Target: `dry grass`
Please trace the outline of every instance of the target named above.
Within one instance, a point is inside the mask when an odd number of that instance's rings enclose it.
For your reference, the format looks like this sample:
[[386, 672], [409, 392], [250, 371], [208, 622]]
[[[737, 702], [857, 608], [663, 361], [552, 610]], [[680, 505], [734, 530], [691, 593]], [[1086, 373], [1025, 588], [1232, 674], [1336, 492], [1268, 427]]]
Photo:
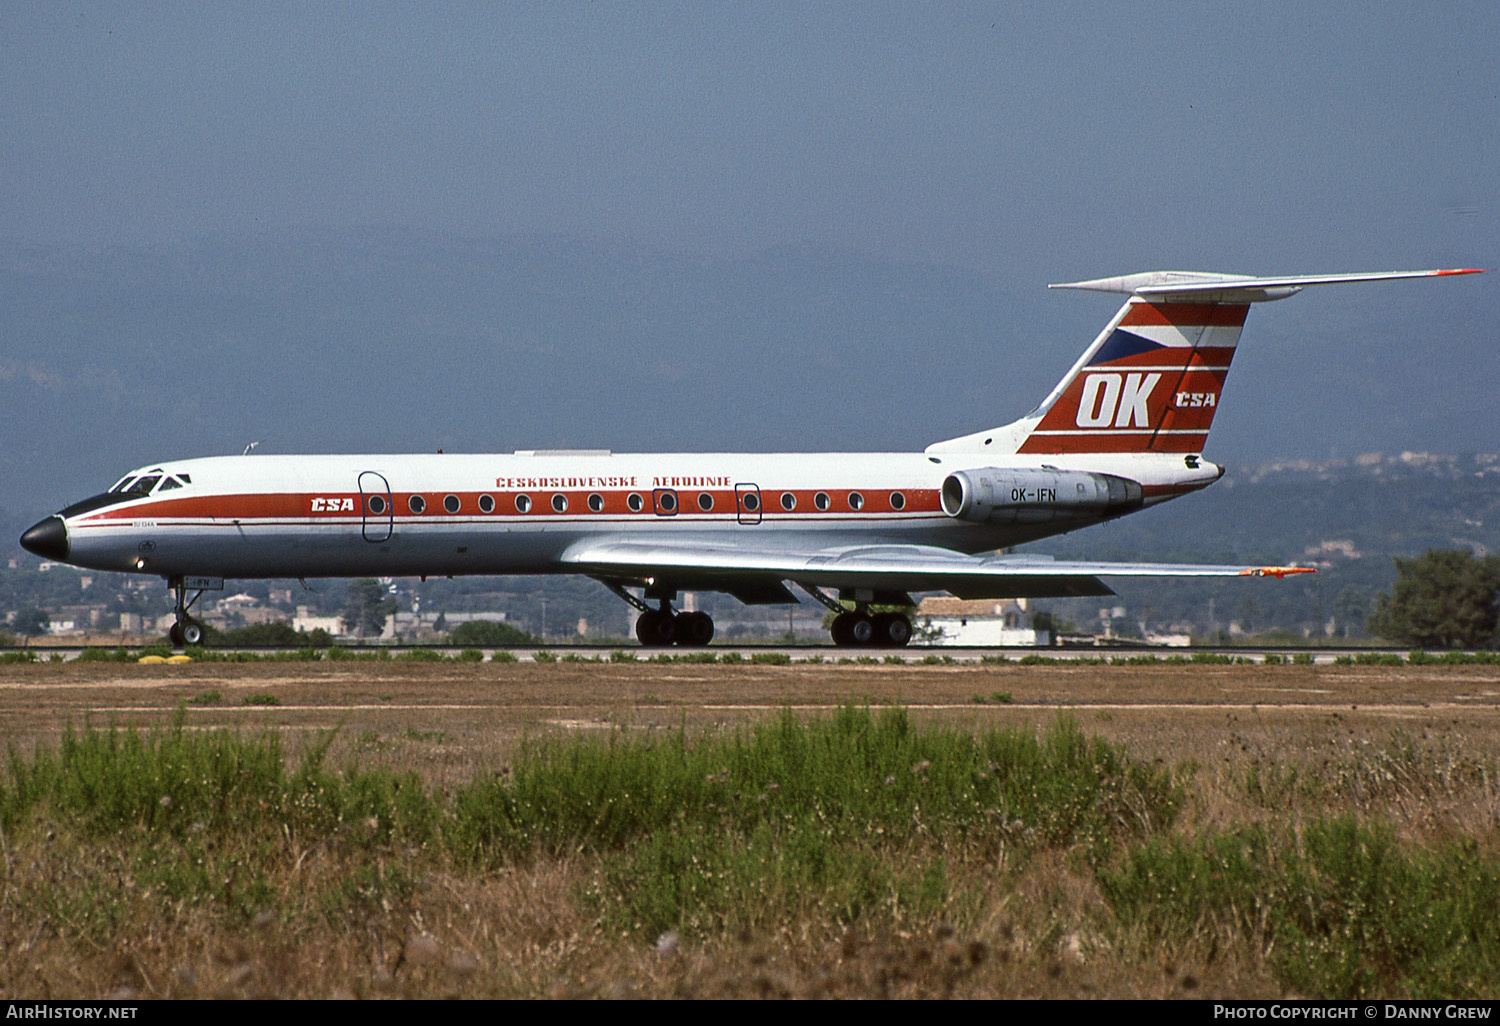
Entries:
[[[951, 850], [943, 907], [923, 914], [893, 904], [845, 923], [810, 899], [800, 915], [746, 929], [648, 936], [609, 927], [589, 898], [602, 874], [600, 857], [582, 854], [508, 862], [493, 869], [463, 868], [432, 849], [367, 843], [357, 831], [324, 839], [274, 838], [260, 853], [265, 901], [179, 900], [143, 884], [139, 837], [98, 838], [71, 821], [46, 817], [0, 837], [0, 997], [535, 997], [539, 996], [1266, 997], [1289, 993], [1259, 938], [1209, 920], [1175, 934], [1123, 923], [1111, 915], [1095, 867], [1069, 848], [980, 862]], [[1061, 710], [1140, 760], [1172, 768], [1187, 785], [1188, 806], [1169, 833], [1180, 838], [1256, 825], [1296, 832], [1306, 822], [1343, 815], [1390, 824], [1402, 842], [1419, 847], [1466, 841], [1493, 860], [1500, 812], [1494, 769], [1500, 748], [1500, 673], [1485, 667], [962, 667], [399, 664], [45, 665], [0, 667], [0, 727], [16, 752], [55, 747], [69, 723], [162, 725], [181, 702], [218, 690], [220, 702], [188, 706], [189, 729], [279, 730], [294, 761], [317, 731], [338, 726], [328, 765], [417, 772], [431, 788], [452, 789], [511, 767], [523, 738], [594, 736], [648, 737], [760, 722], [789, 707], [808, 718], [849, 702], [905, 705], [914, 721], [977, 730], [1050, 725]], [[974, 704], [972, 697], [1009, 691], [1011, 704]], [[252, 694], [275, 694], [280, 706], [243, 706]], [[248, 884], [246, 879], [220, 881], [227, 894]]]

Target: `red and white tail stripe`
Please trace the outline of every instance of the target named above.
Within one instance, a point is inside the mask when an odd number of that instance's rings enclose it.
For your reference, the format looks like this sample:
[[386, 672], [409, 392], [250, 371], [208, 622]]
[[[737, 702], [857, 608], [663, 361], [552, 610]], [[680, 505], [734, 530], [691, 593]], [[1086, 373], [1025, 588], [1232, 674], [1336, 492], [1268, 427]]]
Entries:
[[1082, 359], [1018, 451], [1033, 454], [1123, 452], [1201, 452], [1216, 411], [1236, 345], [1249, 308], [1248, 304], [1164, 302], [1132, 298]]
[[1131, 298], [1033, 414], [1012, 424], [928, 445], [928, 452], [1004, 451], [1037, 455], [1085, 453], [1201, 453], [1219, 405], [1226, 377], [1250, 304], [1287, 298], [1309, 286], [1481, 273], [1477, 268], [1261, 278], [1205, 272], [1159, 271], [1054, 285], [1049, 287], [1120, 293]]

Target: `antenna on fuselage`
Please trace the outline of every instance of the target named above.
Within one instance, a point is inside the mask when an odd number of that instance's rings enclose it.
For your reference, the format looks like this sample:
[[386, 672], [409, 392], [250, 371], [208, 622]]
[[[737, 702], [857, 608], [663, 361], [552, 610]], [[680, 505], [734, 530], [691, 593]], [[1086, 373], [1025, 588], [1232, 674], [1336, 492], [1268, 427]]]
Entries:
[[246, 446], [241, 455], [247, 455], [262, 442], [258, 440], [253, 442]]

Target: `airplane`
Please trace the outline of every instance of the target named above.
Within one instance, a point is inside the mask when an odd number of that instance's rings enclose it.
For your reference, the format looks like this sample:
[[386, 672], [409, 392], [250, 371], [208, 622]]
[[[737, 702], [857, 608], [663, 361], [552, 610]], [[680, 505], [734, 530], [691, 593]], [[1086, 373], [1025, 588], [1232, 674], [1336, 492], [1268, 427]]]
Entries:
[[1069, 561], [1003, 551], [1019, 544], [1112, 520], [1206, 487], [1225, 473], [1202, 453], [1249, 308], [1318, 285], [1472, 274], [1477, 268], [1281, 277], [1158, 271], [1049, 286], [1126, 295], [1124, 305], [1035, 410], [1010, 424], [930, 444], [922, 453], [616, 454], [601, 450], [518, 451], [512, 454], [242, 455], [163, 461], [132, 470], [104, 492], [68, 506], [25, 531], [20, 544], [37, 556], [96, 570], [161, 575], [174, 595], [173, 644], [200, 644], [203, 627], [189, 614], [196, 600], [228, 578], [585, 574], [637, 609], [636, 633], [643, 646], [707, 645], [715, 633], [708, 613], [673, 610], [679, 592], [716, 590], [748, 604], [797, 603], [790, 583], [833, 612], [831, 638], [839, 646], [903, 646], [913, 635], [908, 615], [871, 607], [911, 608], [911, 592], [946, 591], [965, 599], [1111, 595], [1105, 577], [1282, 577], [1312, 568]]

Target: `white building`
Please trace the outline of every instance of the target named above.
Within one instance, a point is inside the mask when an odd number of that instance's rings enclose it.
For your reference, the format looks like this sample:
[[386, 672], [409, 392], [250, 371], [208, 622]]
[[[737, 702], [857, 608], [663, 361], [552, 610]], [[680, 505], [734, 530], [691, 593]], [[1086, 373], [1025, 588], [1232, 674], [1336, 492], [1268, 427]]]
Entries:
[[1048, 644], [1047, 633], [1034, 630], [1025, 599], [1003, 599], [965, 600], [949, 597], [928, 597], [919, 604], [914, 622], [918, 639], [929, 632], [938, 632], [926, 643], [941, 646], [1032, 646]]

